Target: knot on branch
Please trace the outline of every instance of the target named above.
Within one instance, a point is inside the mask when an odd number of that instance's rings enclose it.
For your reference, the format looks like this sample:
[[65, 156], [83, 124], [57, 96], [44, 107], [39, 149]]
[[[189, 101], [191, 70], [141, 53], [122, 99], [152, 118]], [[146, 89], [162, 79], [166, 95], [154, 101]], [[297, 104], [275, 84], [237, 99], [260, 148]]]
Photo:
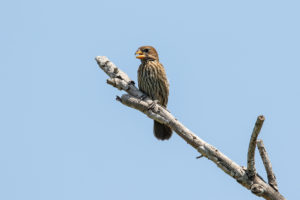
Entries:
[[114, 78], [111, 78], [107, 79], [107, 83], [120, 90], [125, 90], [126, 92], [129, 88], [129, 86], [125, 81], [118, 77]]
[[257, 174], [256, 171], [254, 171], [246, 169], [246, 173], [248, 177], [248, 179], [252, 182], [253, 182], [256, 175]]
[[264, 192], [264, 187], [262, 185], [258, 184], [253, 184], [250, 189], [251, 189], [251, 192], [259, 196], [261, 196]]

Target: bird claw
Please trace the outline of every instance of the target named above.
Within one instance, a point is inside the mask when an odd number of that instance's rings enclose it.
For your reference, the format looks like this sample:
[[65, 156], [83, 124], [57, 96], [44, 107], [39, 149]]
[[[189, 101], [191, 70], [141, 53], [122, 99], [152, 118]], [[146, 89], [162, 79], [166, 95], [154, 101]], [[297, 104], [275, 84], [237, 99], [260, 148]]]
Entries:
[[148, 111], [149, 110], [155, 109], [157, 104], [159, 101], [157, 100], [153, 100], [153, 103], [152, 101], [148, 107]]
[[147, 95], [143, 94], [140, 98], [141, 100], [145, 100], [147, 97]]
[[135, 85], [135, 83], [132, 79], [129, 83], [129, 85]]

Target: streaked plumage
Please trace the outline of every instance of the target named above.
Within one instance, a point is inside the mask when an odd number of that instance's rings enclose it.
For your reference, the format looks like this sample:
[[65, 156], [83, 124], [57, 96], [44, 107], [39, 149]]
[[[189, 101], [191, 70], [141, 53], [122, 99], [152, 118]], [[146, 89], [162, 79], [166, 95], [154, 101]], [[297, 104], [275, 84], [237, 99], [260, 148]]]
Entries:
[[[159, 58], [157, 52], [153, 47], [149, 46], [142, 46], [137, 50], [136, 54], [138, 54], [137, 58], [141, 59], [141, 64], [138, 70], [138, 83], [139, 89], [147, 95], [154, 100], [158, 100], [159, 104], [165, 107], [167, 107], [169, 92], [169, 85], [165, 71], [163, 65], [159, 62]], [[169, 127], [158, 122], [154, 121], [154, 134], [158, 139], [162, 140], [169, 139], [172, 134], [172, 129]]]

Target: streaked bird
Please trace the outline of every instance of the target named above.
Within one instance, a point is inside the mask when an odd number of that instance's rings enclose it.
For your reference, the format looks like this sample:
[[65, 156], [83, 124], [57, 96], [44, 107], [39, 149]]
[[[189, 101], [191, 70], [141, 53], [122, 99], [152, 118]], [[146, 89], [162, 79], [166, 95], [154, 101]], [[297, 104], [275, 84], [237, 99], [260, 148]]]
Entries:
[[[158, 52], [151, 46], [141, 46], [136, 52], [136, 58], [140, 59], [141, 63], [138, 70], [138, 85], [140, 90], [152, 99], [158, 101], [158, 104], [162, 105], [163, 107], [167, 107], [169, 92], [169, 85], [164, 67], [159, 61]], [[162, 140], [166, 140], [170, 138], [172, 134], [172, 129], [169, 127], [154, 120], [154, 134], [157, 139]]]

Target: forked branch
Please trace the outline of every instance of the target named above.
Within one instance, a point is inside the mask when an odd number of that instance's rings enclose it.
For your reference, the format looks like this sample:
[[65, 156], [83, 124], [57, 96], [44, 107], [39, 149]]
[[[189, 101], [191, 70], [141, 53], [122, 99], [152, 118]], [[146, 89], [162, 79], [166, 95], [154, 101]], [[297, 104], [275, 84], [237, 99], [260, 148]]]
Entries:
[[[260, 196], [268, 200], [284, 200], [285, 198], [275, 189], [264, 181], [255, 171], [254, 153], [251, 152], [255, 149], [257, 135], [253, 137], [253, 142], [251, 138], [249, 149], [251, 145], [251, 151], [250, 156], [248, 155], [248, 170], [244, 167], [240, 166], [217, 149], [200, 138], [176, 119], [169, 111], [157, 104], [153, 105], [153, 101], [149, 98], [143, 98], [146, 96], [139, 89], [135, 87], [134, 83], [124, 72], [120, 70], [105, 56], [97, 56], [96, 60], [100, 68], [110, 77], [107, 81], [107, 83], [115, 87], [128, 93], [116, 98], [123, 104], [140, 111], [152, 119], [169, 126], [182, 138], [202, 155], [216, 164], [217, 166], [243, 186], [252, 191], [253, 194]], [[260, 128], [261, 130], [262, 123], [257, 125], [253, 132], [258, 135]], [[252, 175], [249, 177], [249, 169], [252, 170]]]

